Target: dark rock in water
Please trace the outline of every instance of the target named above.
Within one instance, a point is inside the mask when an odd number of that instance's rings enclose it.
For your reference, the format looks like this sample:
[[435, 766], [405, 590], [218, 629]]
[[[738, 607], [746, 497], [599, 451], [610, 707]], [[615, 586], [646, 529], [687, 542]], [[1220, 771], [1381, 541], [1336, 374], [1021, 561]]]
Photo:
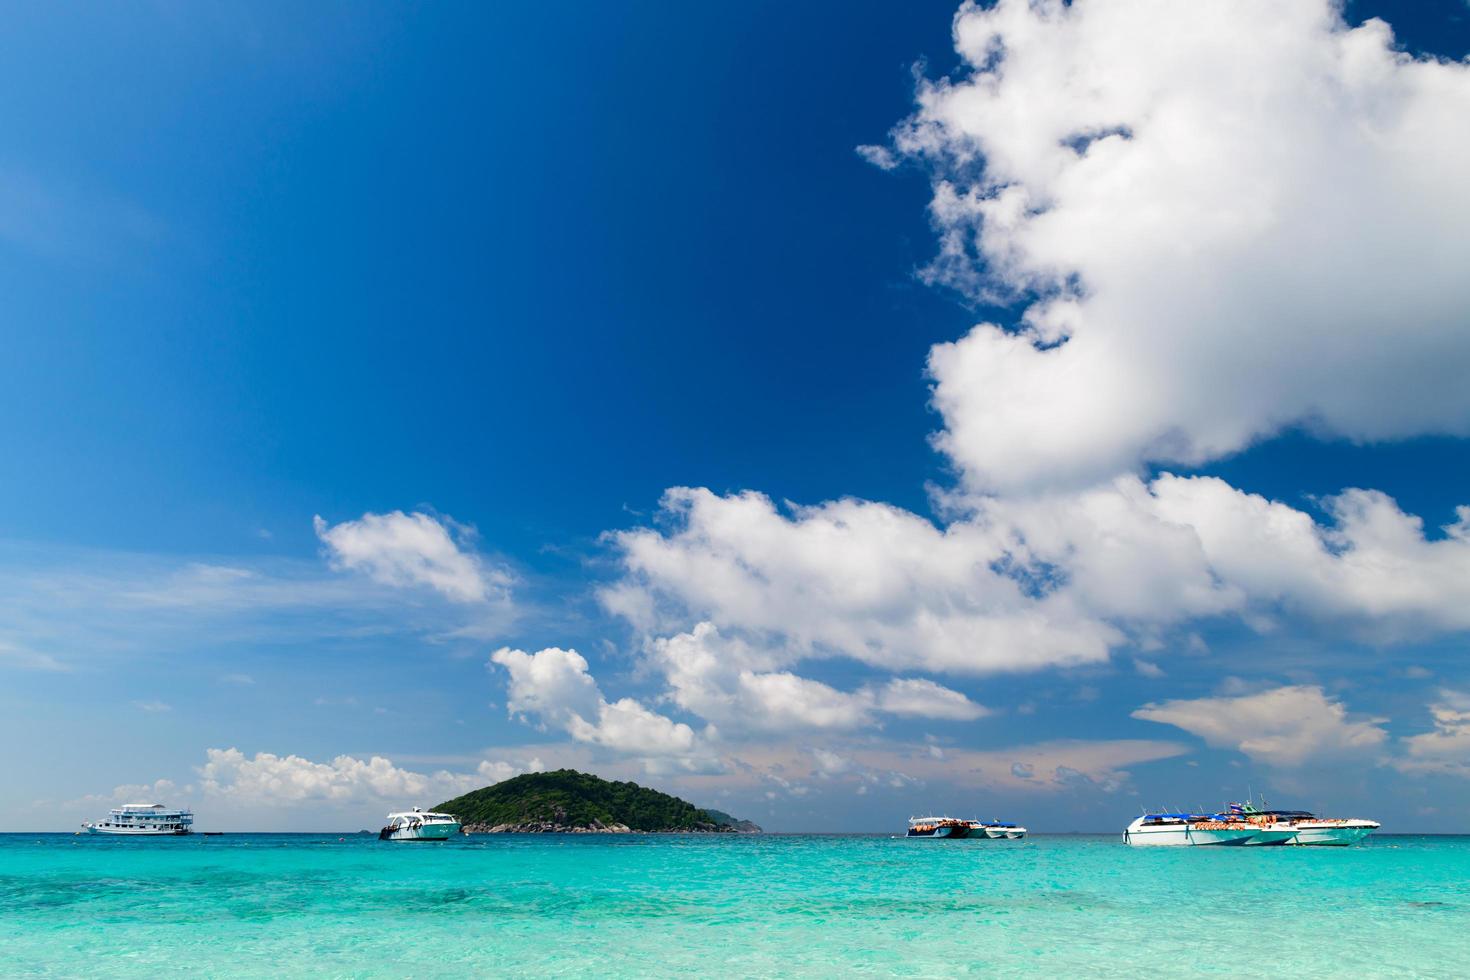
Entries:
[[759, 832], [760, 828], [720, 812], [703, 810], [681, 799], [628, 782], [607, 781], [592, 775], [564, 769], [553, 772], [525, 774], [436, 805], [434, 811], [454, 814], [462, 823], [464, 833], [713, 833]]

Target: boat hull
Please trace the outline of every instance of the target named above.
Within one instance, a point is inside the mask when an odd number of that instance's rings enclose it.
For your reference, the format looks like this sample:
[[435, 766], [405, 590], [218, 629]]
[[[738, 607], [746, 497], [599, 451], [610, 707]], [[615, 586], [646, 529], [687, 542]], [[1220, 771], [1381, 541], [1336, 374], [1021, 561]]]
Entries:
[[90, 834], [109, 836], [123, 836], [130, 837], [137, 836], [160, 837], [185, 836], [191, 834], [191, 830], [186, 829], [174, 830], [159, 830], [143, 828], [105, 828], [90, 824], [83, 827]]
[[1243, 846], [1262, 832], [1255, 828], [1234, 828], [1206, 829], [1183, 824], [1145, 825], [1136, 822], [1125, 831], [1124, 841], [1133, 846]]
[[434, 823], [415, 827], [384, 828], [380, 833], [380, 840], [407, 842], [443, 842], [460, 833], [461, 827], [460, 823]]
[[969, 836], [976, 839], [1003, 840], [1015, 840], [1024, 838], [1027, 832], [1024, 828], [982, 827], [971, 828]]
[[920, 832], [909, 831], [906, 837], [914, 839], [960, 839], [970, 836], [963, 829], [945, 826], [936, 828], [932, 831]]
[[1339, 825], [1317, 826], [1310, 825], [1299, 827], [1290, 843], [1300, 846], [1347, 846], [1357, 843], [1377, 828], [1377, 825], [1364, 822]]
[[1248, 840], [1245, 846], [1280, 846], [1292, 843], [1297, 834], [1296, 828], [1267, 827], [1260, 830], [1256, 836]]

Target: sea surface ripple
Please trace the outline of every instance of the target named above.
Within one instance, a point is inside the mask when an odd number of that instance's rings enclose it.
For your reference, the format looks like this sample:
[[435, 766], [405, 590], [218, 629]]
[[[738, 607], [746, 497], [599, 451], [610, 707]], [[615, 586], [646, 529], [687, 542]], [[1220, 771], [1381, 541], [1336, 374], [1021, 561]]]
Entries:
[[439, 845], [382, 844], [373, 837], [308, 834], [139, 839], [0, 834], [0, 961], [6, 976], [139, 976], [181, 971], [201, 976], [431, 976], [506, 974], [598, 977], [1029, 974], [1112, 976], [1271, 973], [1300, 976], [1465, 976], [1470, 959], [1470, 837], [1375, 836], [1352, 848], [1128, 848], [1115, 836], [1035, 836], [1025, 841], [913, 841], [873, 836], [479, 836]]

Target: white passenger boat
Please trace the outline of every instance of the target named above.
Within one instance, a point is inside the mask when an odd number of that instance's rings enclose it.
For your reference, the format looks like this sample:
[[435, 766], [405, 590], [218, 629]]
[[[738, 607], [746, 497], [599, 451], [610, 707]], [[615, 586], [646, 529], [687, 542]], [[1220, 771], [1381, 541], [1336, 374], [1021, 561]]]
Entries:
[[1209, 815], [1177, 813], [1144, 814], [1134, 820], [1124, 832], [1124, 842], [1134, 846], [1241, 846], [1262, 834], [1262, 829], [1243, 821], [1223, 820]]
[[980, 840], [995, 839], [1021, 839], [1027, 834], [1027, 829], [1015, 824], [996, 822], [987, 823], [982, 821], [936, 816], [910, 818], [907, 837], [934, 839], [976, 839]]
[[1283, 839], [1276, 841], [1261, 841], [1261, 843], [1280, 843], [1304, 846], [1347, 846], [1357, 842], [1381, 826], [1378, 822], [1359, 818], [1338, 819], [1320, 818], [1307, 811], [1272, 810], [1255, 807], [1251, 802], [1228, 804], [1231, 815], [1261, 827], [1264, 834], [1279, 834]]
[[1293, 843], [1298, 830], [1292, 825], [1282, 822], [1263, 822], [1253, 824], [1258, 830], [1257, 834], [1245, 842], [1246, 846], [1278, 846]]
[[911, 818], [906, 836], [912, 838], [943, 839], [962, 839], [970, 836], [970, 821], [949, 817], [926, 816]]
[[1289, 843], [1306, 846], [1347, 846], [1357, 842], [1381, 826], [1378, 822], [1361, 818], [1333, 819], [1315, 818], [1296, 822], [1294, 836]]
[[173, 836], [186, 835], [192, 832], [193, 814], [187, 809], [171, 810], [158, 803], [130, 803], [111, 810], [104, 821], [84, 823], [82, 828], [90, 834], [125, 836]]
[[460, 822], [454, 815], [423, 811], [417, 807], [410, 811], [389, 814], [385, 825], [380, 832], [380, 840], [431, 842], [441, 842], [458, 834], [462, 828]]

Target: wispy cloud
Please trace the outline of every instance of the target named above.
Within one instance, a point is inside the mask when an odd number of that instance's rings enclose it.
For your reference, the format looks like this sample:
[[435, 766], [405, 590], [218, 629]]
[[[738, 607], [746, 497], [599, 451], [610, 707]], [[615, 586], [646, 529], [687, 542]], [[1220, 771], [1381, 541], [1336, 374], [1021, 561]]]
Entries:
[[[400, 589], [365, 576], [335, 574], [320, 560], [250, 557], [195, 559], [91, 549], [50, 549], [44, 552], [17, 546], [0, 546], [0, 667], [61, 671], [112, 660], [261, 644], [280, 645], [394, 636], [454, 642], [457, 631], [471, 630], [480, 638], [502, 635], [519, 613], [506, 597], [471, 604], [455, 601], [432, 590], [414, 602], [403, 602]], [[248, 673], [226, 669], [220, 683], [248, 685]]]
[[66, 672], [72, 669], [51, 655], [34, 651], [19, 645], [0, 640], [0, 668], [8, 666], [28, 670]]
[[1135, 718], [1172, 725], [1203, 738], [1209, 745], [1236, 749], [1253, 759], [1279, 766], [1299, 766], [1311, 760], [1350, 756], [1362, 758], [1365, 751], [1376, 751], [1387, 740], [1387, 733], [1379, 724], [1387, 719], [1353, 720], [1344, 704], [1326, 695], [1321, 687], [1307, 685], [1281, 687], [1243, 696], [1172, 700], [1143, 706], [1132, 713]]

